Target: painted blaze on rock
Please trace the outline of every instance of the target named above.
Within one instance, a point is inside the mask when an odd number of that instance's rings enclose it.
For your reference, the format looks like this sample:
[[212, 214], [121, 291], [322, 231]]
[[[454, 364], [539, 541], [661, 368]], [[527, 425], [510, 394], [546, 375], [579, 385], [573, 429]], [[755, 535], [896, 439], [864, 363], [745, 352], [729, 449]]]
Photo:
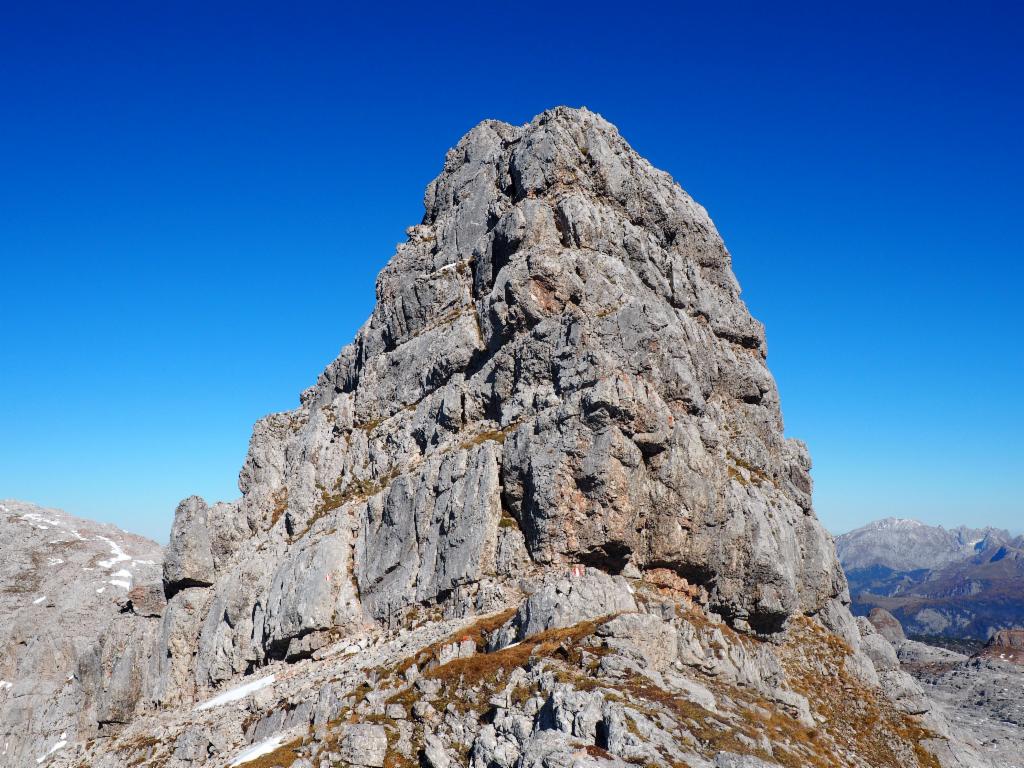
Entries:
[[165, 575], [170, 594], [177, 588], [193, 609], [167, 612], [179, 618], [171, 633], [200, 634], [194, 666], [198, 686], [210, 685], [271, 658], [312, 652], [321, 633], [344, 634], [367, 624], [396, 625], [415, 606], [438, 604], [448, 613], [470, 613], [505, 603], [516, 579], [577, 563], [607, 571], [667, 569], [701, 587], [709, 605], [740, 625], [772, 633], [793, 613], [816, 613], [847, 596], [832, 544], [811, 510], [810, 459], [802, 443], [784, 438], [776, 386], [767, 368], [763, 329], [742, 303], [728, 253], [707, 214], [672, 179], [637, 155], [606, 120], [584, 109], [556, 108], [519, 127], [488, 120], [472, 130], [448, 153], [442, 173], [426, 189], [425, 215], [377, 278], [377, 306], [354, 340], [302, 396], [300, 408], [257, 423], [240, 477], [241, 500], [208, 507], [196, 498], [179, 507]]

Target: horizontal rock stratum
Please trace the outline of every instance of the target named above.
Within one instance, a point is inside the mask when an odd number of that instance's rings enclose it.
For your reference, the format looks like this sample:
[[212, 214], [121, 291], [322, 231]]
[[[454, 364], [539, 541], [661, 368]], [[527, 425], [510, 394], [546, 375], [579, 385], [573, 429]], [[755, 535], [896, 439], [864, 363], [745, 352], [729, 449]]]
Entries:
[[[802, 443], [784, 437], [777, 388], [767, 368], [764, 330], [743, 305], [727, 251], [709, 217], [672, 179], [635, 153], [612, 125], [591, 111], [558, 107], [519, 127], [486, 120], [459, 141], [425, 195], [425, 215], [379, 274], [373, 315], [291, 410], [258, 422], [241, 472], [239, 501], [211, 504], [193, 496], [179, 505], [163, 565], [161, 590], [118, 615], [92, 643], [96, 664], [67, 682], [89, 706], [66, 714], [53, 764], [92, 766], [352, 765], [499, 768], [570, 765], [803, 766], [932, 766], [951, 755], [945, 723], [910, 680], [894, 671], [880, 635], [865, 655], [841, 568], [811, 504], [810, 458]], [[20, 739], [17, 754], [36, 758], [49, 746]]]

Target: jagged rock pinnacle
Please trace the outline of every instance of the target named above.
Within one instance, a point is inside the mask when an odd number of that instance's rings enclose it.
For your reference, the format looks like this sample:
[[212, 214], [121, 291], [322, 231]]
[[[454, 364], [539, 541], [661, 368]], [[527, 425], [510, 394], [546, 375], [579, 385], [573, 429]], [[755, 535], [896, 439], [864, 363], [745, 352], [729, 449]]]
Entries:
[[[258, 423], [240, 479], [241, 501], [176, 523], [176, 531], [219, 552], [214, 593], [245, 591], [240, 621], [206, 625], [215, 658], [198, 657], [203, 685], [279, 654], [300, 655], [316, 635], [369, 621], [393, 625], [415, 606], [435, 602], [454, 612], [478, 611], [505, 600], [510, 578], [578, 562], [618, 574], [625, 568], [668, 568], [704, 590], [707, 602], [738, 625], [772, 633], [793, 613], [816, 613], [845, 598], [845, 583], [828, 536], [811, 513], [809, 458], [801, 443], [784, 439], [776, 386], [766, 367], [763, 330], [743, 305], [727, 251], [706, 213], [673, 180], [637, 155], [606, 120], [588, 111], [558, 107], [519, 127], [489, 120], [472, 129], [448, 154], [442, 171], [425, 192], [425, 215], [377, 278], [377, 307], [356, 338], [303, 395], [300, 409]], [[313, 562], [331, 570], [333, 579], [299, 618], [287, 605]], [[266, 543], [254, 551], [243, 527]], [[267, 584], [249, 576], [268, 570], [276, 574]], [[190, 551], [191, 562], [213, 563], [210, 557]], [[173, 542], [167, 569], [179, 567]]]

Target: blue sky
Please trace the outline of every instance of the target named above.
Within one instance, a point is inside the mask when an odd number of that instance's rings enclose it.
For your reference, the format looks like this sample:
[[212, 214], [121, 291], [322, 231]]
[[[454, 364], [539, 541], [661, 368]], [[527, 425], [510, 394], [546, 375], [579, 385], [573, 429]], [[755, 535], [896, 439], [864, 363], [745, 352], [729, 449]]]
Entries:
[[372, 309], [374, 277], [422, 213], [422, 189], [441, 167], [446, 149], [477, 121], [492, 117], [520, 123], [553, 104], [587, 105], [617, 125], [628, 140], [707, 207], [726, 240], [749, 307], [767, 325], [771, 366], [780, 384], [787, 431], [812, 447], [818, 515], [836, 533], [884, 515], [1021, 528], [1023, 398], [1019, 308], [1024, 247], [1024, 68], [1018, 40], [1023, 19], [1011, 4], [850, 4], [823, 10], [819, 4], [675, 4], [670, 12], [643, 5], [515, 4], [498, 13], [479, 4], [350, 10], [338, 3], [55, 3], [4, 4], [0, 24], [0, 496], [36, 501], [165, 539], [176, 502], [190, 493], [233, 499], [252, 423], [266, 412], [290, 408]]

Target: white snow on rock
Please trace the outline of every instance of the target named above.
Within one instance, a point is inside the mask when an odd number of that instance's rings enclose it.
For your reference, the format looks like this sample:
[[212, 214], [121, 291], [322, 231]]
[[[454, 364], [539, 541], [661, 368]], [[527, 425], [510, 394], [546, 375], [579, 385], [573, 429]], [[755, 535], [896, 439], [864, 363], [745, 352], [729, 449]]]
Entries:
[[42, 603], [47, 599], [47, 595], [43, 595], [34, 600], [33, 601], [33, 605], [38, 605]]
[[274, 683], [275, 679], [275, 674], [270, 676], [256, 680], [238, 687], [231, 689], [197, 706], [196, 711], [211, 709], [229, 703], [240, 700], [257, 691]]
[[101, 540], [106, 542], [110, 546], [113, 557], [109, 560], [101, 561], [97, 563], [100, 567], [107, 569], [120, 562], [130, 561], [132, 558], [126, 554], [118, 544], [109, 538], [101, 536], [96, 536], [97, 540]]
[[37, 513], [26, 513], [20, 516], [21, 518], [30, 522], [44, 530], [49, 528], [41, 524], [45, 523], [49, 526], [59, 526], [62, 524], [57, 520], [48, 519]]
[[278, 735], [251, 746], [240, 753], [230, 765], [232, 767], [240, 765], [272, 752], [283, 744], [285, 737], [282, 735]]
[[67, 745], [67, 740], [63, 737], [67, 734], [61, 733], [61, 739], [54, 744], [45, 754], [36, 759], [36, 764], [42, 764], [56, 752]]
[[0, 690], [9, 690], [14, 686], [11, 682], [4, 680], [0, 680]]
[[126, 580], [113, 579], [107, 582], [107, 583], [112, 585], [121, 587], [125, 589], [131, 589], [131, 582]]

